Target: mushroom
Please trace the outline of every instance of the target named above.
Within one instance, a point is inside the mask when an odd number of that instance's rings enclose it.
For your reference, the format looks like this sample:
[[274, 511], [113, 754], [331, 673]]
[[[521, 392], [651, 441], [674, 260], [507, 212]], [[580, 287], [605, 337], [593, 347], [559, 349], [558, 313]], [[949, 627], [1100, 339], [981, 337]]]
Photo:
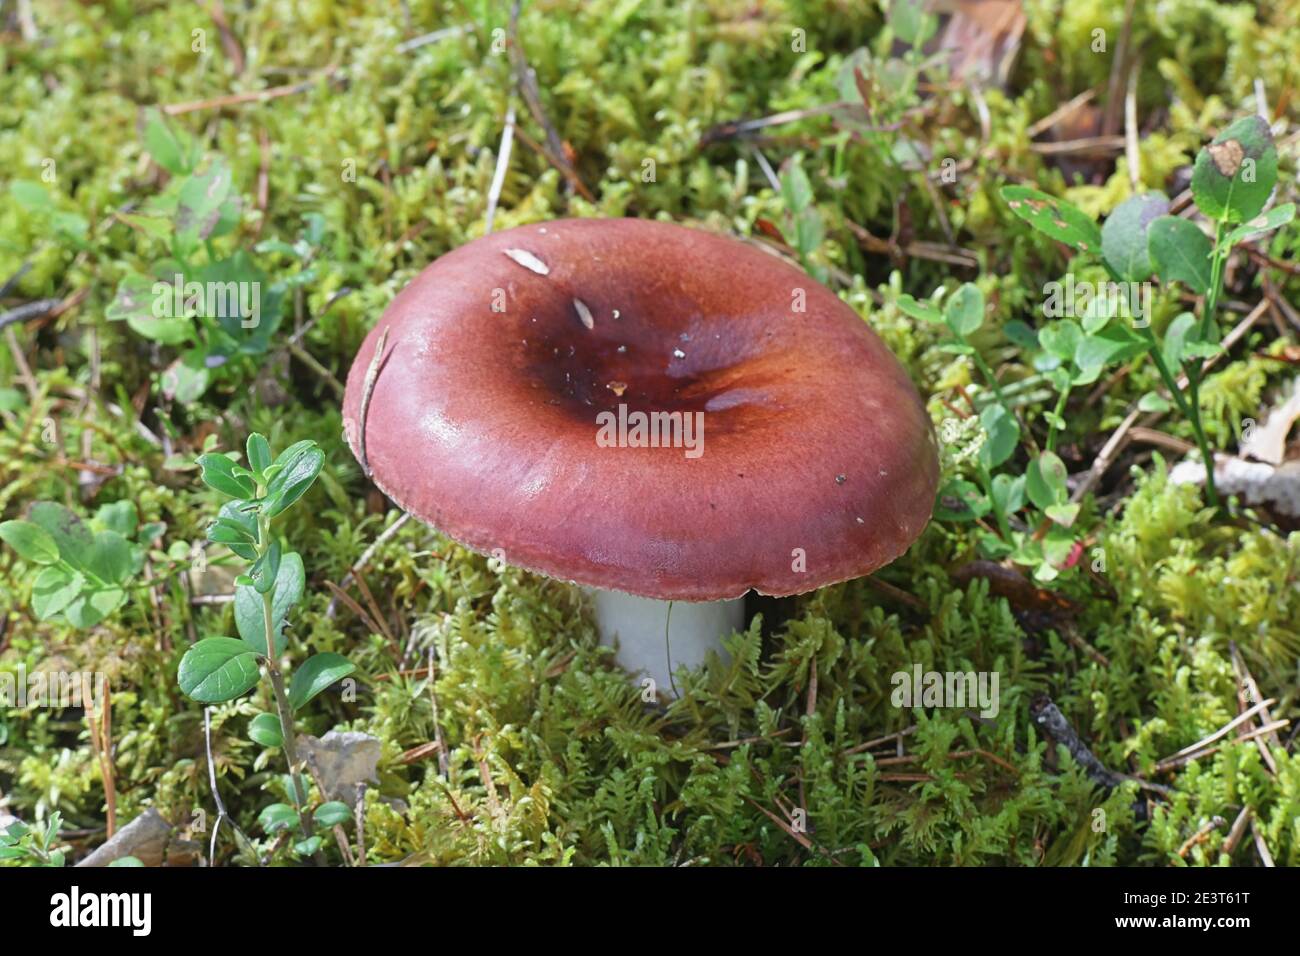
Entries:
[[659, 221], [557, 220], [484, 236], [436, 260], [398, 295], [362, 345], [348, 377], [343, 414], [346, 440], [374, 482], [399, 506], [469, 548], [526, 569], [591, 588], [598, 629], [626, 669], [645, 672], [667, 695], [677, 666], [698, 667], [726, 634], [743, 626], [743, 596], [750, 591], [782, 597], [865, 575], [899, 557], [926, 526], [934, 502], [939, 465], [930, 419], [903, 367], [857, 314], [826, 288], [777, 257], [734, 239]]

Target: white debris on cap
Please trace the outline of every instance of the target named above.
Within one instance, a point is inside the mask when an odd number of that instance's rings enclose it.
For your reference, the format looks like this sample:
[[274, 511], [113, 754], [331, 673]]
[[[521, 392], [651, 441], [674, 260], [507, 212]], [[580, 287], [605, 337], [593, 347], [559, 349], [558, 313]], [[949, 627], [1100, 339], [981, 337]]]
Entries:
[[594, 319], [589, 308], [582, 300], [575, 298], [573, 301], [574, 306], [583, 325], [589, 330], [594, 329]]
[[504, 253], [518, 264], [540, 275], [549, 275], [549, 269], [547, 265], [529, 251], [521, 249], [504, 249]]

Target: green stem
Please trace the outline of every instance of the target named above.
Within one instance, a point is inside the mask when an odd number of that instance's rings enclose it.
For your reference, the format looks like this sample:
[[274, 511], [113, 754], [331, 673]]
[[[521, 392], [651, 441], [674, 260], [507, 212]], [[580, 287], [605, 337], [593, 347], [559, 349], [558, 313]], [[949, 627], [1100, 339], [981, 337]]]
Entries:
[[1217, 508], [1219, 501], [1213, 475], [1213, 455], [1203, 428], [1199, 410], [1198, 380], [1199, 376], [1199, 362], [1195, 371], [1190, 365], [1187, 369], [1189, 387], [1187, 396], [1183, 395], [1172, 372], [1169, 368], [1149, 326], [1143, 326], [1140, 330], [1149, 343], [1149, 353], [1176, 406], [1191, 425], [1206, 469], [1206, 499], [1211, 506]]
[[1010, 543], [1012, 539], [1011, 531], [1007, 517], [1000, 506], [993, 492], [992, 477], [987, 469], [981, 463], [978, 467], [982, 485], [994, 513], [1000, 534], [1004, 541]]
[[961, 337], [960, 341], [971, 348], [971, 356], [978, 369], [988, 382], [1000, 404], [1006, 405], [1004, 395], [993, 371], [979, 352]]
[[1049, 426], [1049, 431], [1046, 440], [1046, 450], [1050, 452], [1054, 451], [1058, 432], [1057, 422], [1060, 421], [1071, 389], [1067, 386], [1061, 393], [1054, 409], [1053, 419]]
[[1199, 336], [1202, 341], [1207, 341], [1216, 312], [1224, 268], [1230, 249], [1223, 249], [1223, 238], [1227, 223], [1221, 221], [1216, 224], [1215, 242], [1210, 283], [1206, 295], [1200, 322]]
[[[1203, 364], [1198, 356], [1183, 365], [1188, 381], [1188, 417], [1191, 422], [1206, 472], [1206, 500], [1213, 508], [1218, 508], [1220, 504], [1214, 477], [1214, 457], [1204, 430], [1200, 410], [1199, 393]], [[1224, 220], [1216, 224], [1210, 283], [1203, 304], [1198, 336], [1200, 341], [1207, 342], [1212, 338], [1217, 341], [1216, 314], [1218, 300], [1230, 247], [1225, 247], [1224, 235], [1228, 225]]]
[[[282, 746], [288, 765], [292, 790], [292, 798], [297, 809], [301, 832], [304, 840], [311, 838], [313, 827], [307, 811], [307, 792], [298, 768], [299, 760], [297, 752], [292, 709], [286, 694], [283, 675], [279, 668], [275, 647], [275, 628], [273, 598], [274, 586], [262, 595], [263, 603], [264, 637], [266, 652], [264, 660], [271, 683], [282, 735]], [[258, 518], [259, 530], [258, 556], [263, 556], [270, 546], [269, 519], [260, 514]], [[323, 856], [318, 852], [314, 855], [318, 863], [324, 864]]]

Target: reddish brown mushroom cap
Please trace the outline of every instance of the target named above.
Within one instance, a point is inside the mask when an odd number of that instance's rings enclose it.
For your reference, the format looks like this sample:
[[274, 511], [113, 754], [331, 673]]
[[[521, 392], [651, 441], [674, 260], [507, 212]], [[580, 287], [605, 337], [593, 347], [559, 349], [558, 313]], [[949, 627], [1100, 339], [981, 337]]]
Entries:
[[[782, 596], [865, 575], [900, 556], [929, 521], [939, 467], [930, 421], [905, 370], [858, 315], [815, 280], [763, 251], [726, 237], [650, 220], [557, 220], [485, 236], [436, 260], [399, 294], [361, 347], [348, 378], [343, 414], [347, 440], [360, 459], [359, 420], [368, 369], [383, 332], [388, 335], [366, 413], [365, 457], [377, 485], [401, 507], [477, 552], [504, 551], [506, 562], [565, 580], [660, 599], [707, 601], [739, 596], [749, 589]], [[684, 447], [601, 447], [596, 436], [623, 405], [628, 422], [634, 412], [702, 413], [703, 452], [693, 458]]]

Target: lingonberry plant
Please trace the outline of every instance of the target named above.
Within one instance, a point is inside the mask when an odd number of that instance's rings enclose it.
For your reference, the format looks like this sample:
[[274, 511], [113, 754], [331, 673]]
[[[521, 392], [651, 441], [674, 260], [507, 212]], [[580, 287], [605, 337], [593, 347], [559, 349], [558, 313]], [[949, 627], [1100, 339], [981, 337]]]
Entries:
[[[197, 459], [206, 485], [230, 497], [208, 529], [208, 539], [224, 545], [251, 565], [236, 581], [234, 610], [239, 639], [222, 636], [204, 638], [193, 645], [181, 659], [177, 683], [190, 698], [208, 705], [241, 697], [260, 682], [263, 669], [271, 690], [275, 713], [260, 713], [250, 724], [250, 738], [263, 746], [283, 749], [289, 768], [289, 791], [294, 806], [277, 803], [265, 808], [258, 819], [269, 834], [297, 826], [303, 838], [293, 846], [298, 856], [317, 853], [322, 841], [314, 833], [294, 733], [294, 714], [325, 689], [353, 672], [355, 665], [336, 653], [316, 653], [297, 668], [286, 688], [286, 670], [280, 662], [286, 647], [285, 624], [288, 613], [303, 597], [306, 576], [300, 554], [287, 548], [273, 525], [314, 483], [324, 464], [324, 452], [311, 440], [296, 442], [273, 459], [268, 441], [256, 432], [246, 440], [247, 468], [222, 453], [207, 453]], [[329, 802], [315, 809], [316, 823], [332, 827], [347, 808]]]

